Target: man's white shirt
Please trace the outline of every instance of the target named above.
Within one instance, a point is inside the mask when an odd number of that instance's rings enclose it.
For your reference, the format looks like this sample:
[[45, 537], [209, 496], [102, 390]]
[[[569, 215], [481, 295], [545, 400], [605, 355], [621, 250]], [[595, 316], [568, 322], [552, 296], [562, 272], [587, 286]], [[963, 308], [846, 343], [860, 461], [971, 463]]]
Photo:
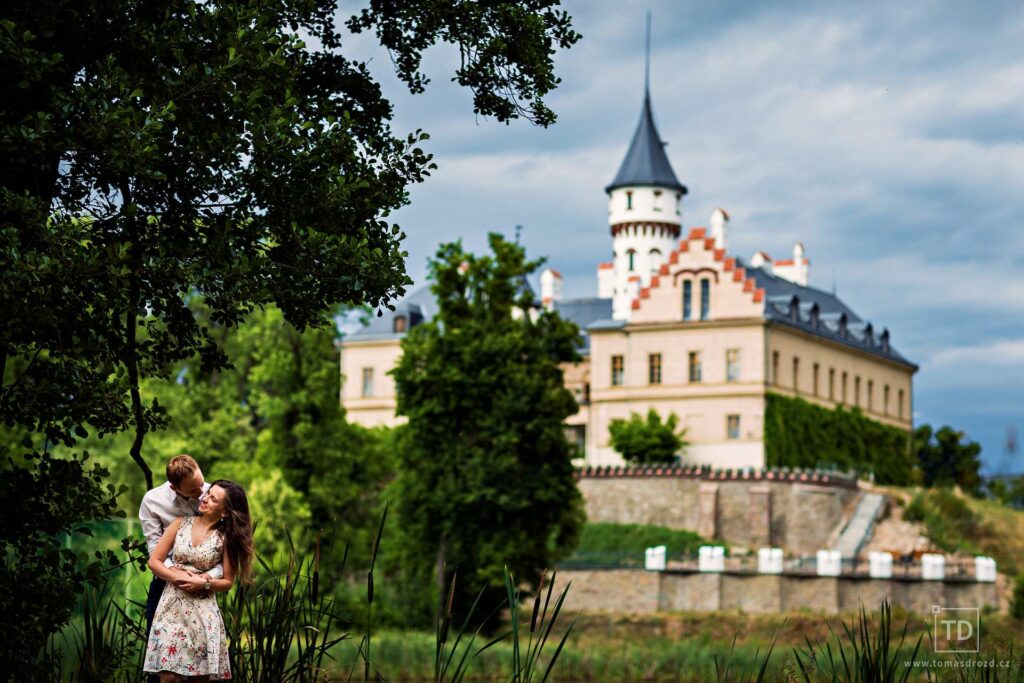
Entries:
[[[165, 483], [147, 492], [143, 498], [139, 510], [139, 517], [149, 550], [151, 554], [167, 528], [179, 517], [196, 516], [200, 502], [199, 498], [186, 498], [173, 491], [169, 482]], [[223, 577], [223, 566], [219, 564], [207, 572], [215, 579]], [[208, 492], [210, 485], [207, 481], [203, 486], [203, 495]], [[171, 565], [171, 559], [169, 554], [166, 564]]]

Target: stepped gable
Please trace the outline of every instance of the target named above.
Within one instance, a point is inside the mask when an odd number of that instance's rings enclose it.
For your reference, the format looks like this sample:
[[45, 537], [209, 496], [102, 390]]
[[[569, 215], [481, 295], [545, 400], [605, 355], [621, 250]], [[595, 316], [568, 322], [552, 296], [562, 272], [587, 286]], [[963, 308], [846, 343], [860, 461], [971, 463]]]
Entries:
[[686, 239], [682, 240], [647, 286], [641, 289], [631, 303], [631, 309], [635, 312], [641, 310], [645, 301], [651, 298], [653, 291], [666, 285], [672, 286], [672, 278], [683, 273], [712, 272], [718, 283], [718, 271], [710, 268], [691, 270], [678, 268], [682, 255], [698, 250], [709, 252], [714, 263], [720, 263], [724, 281], [739, 284], [763, 317], [773, 322], [781, 324], [915, 368], [919, 367], [902, 356], [893, 346], [887, 329], [877, 330], [872, 323], [864, 321], [835, 294], [795, 283], [759, 267], [752, 267], [741, 258], [728, 255], [725, 250], [716, 248], [715, 240], [707, 236], [706, 227], [691, 228]]

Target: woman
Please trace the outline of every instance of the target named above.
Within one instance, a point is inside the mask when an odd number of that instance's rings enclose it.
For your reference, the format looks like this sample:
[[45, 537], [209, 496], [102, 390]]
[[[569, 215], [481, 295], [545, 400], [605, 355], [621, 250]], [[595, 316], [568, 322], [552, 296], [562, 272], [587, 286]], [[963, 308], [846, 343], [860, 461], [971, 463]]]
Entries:
[[[154, 574], [168, 582], [156, 610], [146, 652], [144, 672], [160, 672], [160, 683], [176, 683], [187, 680], [203, 682], [231, 678], [225, 628], [214, 593], [229, 591], [236, 577], [249, 584], [253, 553], [252, 530], [246, 493], [239, 484], [226, 480], [214, 481], [199, 506], [197, 516], [178, 518], [167, 529], [150, 556], [149, 567]], [[223, 578], [208, 580], [199, 576], [220, 563], [224, 571]], [[174, 566], [165, 566], [165, 559], [171, 554]]]

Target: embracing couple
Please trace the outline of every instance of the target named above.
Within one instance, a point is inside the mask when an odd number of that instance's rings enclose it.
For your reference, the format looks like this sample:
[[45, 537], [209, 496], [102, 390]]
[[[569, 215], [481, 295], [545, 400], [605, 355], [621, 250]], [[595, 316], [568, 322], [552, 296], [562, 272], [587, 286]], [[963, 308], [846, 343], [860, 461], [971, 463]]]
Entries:
[[205, 482], [197, 461], [189, 455], [179, 455], [170, 460], [166, 469], [167, 482], [147, 492], [141, 503], [139, 516], [149, 549], [149, 566], [154, 575], [147, 602], [146, 613], [149, 632], [144, 671], [151, 674], [148, 680], [166, 683], [231, 679], [225, 626], [214, 593], [229, 591], [236, 579], [250, 583], [251, 564], [254, 554], [249, 506], [244, 489], [237, 483], [226, 480]]

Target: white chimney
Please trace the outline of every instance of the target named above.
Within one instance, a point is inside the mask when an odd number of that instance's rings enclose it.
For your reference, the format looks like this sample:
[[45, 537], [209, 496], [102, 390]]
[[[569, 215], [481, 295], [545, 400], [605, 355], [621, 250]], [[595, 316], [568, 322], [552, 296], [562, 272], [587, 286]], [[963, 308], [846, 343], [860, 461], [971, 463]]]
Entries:
[[729, 219], [728, 213], [723, 208], [716, 208], [711, 214], [709, 219], [711, 236], [715, 241], [716, 248], [721, 249], [727, 249], [727, 226]]
[[547, 267], [541, 274], [540, 278], [541, 290], [541, 298], [542, 304], [546, 310], [552, 310], [555, 302], [561, 301], [563, 294], [563, 276], [557, 271]]

